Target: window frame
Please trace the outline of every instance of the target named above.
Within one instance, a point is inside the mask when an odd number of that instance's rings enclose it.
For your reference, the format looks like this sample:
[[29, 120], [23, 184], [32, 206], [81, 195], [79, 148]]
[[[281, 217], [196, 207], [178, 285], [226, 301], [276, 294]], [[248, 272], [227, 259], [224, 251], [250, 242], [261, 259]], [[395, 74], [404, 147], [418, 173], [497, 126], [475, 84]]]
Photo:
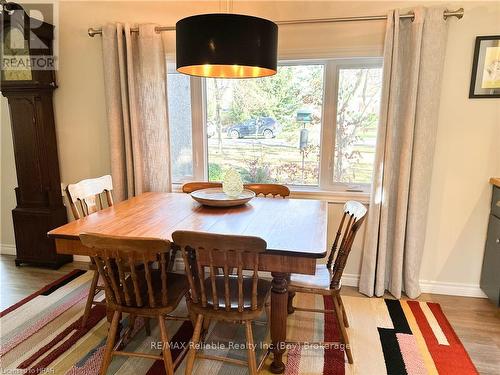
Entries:
[[[203, 158], [200, 155], [200, 151], [204, 147], [198, 143], [201, 139], [197, 131], [195, 131], [195, 124], [199, 124], [200, 120], [203, 118], [199, 106], [201, 102], [198, 100], [199, 90], [199, 83], [196, 81], [200, 79], [196, 77], [190, 77], [189, 84], [190, 82], [191, 112], [191, 125], [192, 137], [191, 141], [192, 151], [192, 174], [184, 176], [176, 181], [172, 181], [172, 189], [175, 191], [181, 187], [183, 183], [196, 180], [199, 175], [197, 171]], [[167, 83], [166, 87], [167, 93], [167, 101], [168, 99], [168, 74], [181, 74], [176, 71], [175, 62], [171, 59], [167, 59], [166, 67]], [[167, 117], [168, 115], [168, 105], [167, 103]], [[172, 165], [172, 156], [170, 159]]]
[[[371, 184], [356, 184], [338, 183], [333, 181], [335, 148], [337, 123], [338, 79], [340, 69], [353, 68], [383, 68], [383, 57], [365, 57], [327, 58], [306, 58], [302, 59], [296, 58], [279, 60], [278, 66], [324, 64], [323, 99], [323, 107], [321, 127], [319, 171], [318, 185], [286, 185], [292, 190], [292, 196], [304, 198], [315, 197], [323, 199], [337, 198], [342, 202], [351, 197], [368, 203]], [[194, 180], [203, 181], [208, 180], [208, 143], [206, 131], [206, 88], [205, 79], [197, 77], [190, 77], [192, 120], [193, 176], [188, 176], [180, 182], [173, 184], [173, 191], [179, 191], [183, 182]]]
[[328, 107], [331, 108], [331, 117], [327, 120], [331, 123], [331, 127], [325, 127], [328, 129], [322, 129], [323, 140], [320, 157], [323, 158], [324, 169], [321, 169], [320, 176], [321, 181], [320, 186], [322, 190], [348, 192], [362, 192], [369, 193], [371, 189], [371, 184], [353, 183], [343, 183], [334, 181], [334, 162], [336, 141], [337, 121], [338, 89], [339, 82], [338, 81], [340, 69], [373, 68], [383, 68], [383, 58], [379, 57], [372, 57], [364, 58], [354, 57], [356, 58], [334, 59], [328, 60], [327, 67], [329, 75], [328, 87], [333, 91], [328, 98], [329, 100]]

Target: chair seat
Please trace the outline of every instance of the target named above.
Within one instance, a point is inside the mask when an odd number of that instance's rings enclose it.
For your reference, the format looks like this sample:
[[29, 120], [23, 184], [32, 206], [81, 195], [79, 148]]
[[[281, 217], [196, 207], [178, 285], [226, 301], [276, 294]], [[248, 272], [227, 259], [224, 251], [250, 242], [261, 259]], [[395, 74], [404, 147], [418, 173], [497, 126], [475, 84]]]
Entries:
[[291, 274], [289, 286], [293, 289], [308, 288], [330, 290], [331, 275], [331, 271], [326, 267], [326, 264], [317, 264], [316, 267], [315, 275]]

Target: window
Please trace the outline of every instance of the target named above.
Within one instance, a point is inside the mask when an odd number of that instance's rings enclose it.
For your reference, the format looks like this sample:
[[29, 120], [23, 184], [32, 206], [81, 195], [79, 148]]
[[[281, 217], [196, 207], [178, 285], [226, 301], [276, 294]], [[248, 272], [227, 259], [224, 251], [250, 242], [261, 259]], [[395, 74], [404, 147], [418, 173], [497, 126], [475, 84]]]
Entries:
[[310, 60], [280, 62], [276, 76], [256, 79], [200, 79], [177, 74], [173, 69], [168, 75], [169, 113], [173, 178], [175, 183], [191, 179], [221, 181], [227, 168], [234, 168], [240, 172], [245, 182], [280, 183], [301, 189], [368, 191], [372, 178], [381, 93], [382, 63], [381, 58], [352, 58], [348, 59]]
[[271, 183], [279, 183], [293, 185], [319, 185], [319, 160], [322, 116], [324, 64], [309, 64], [307, 65], [290, 65], [280, 66], [276, 75], [268, 78], [232, 80], [228, 79], [207, 79], [205, 84], [206, 90], [206, 119], [208, 142], [208, 164], [209, 180], [217, 181], [223, 179], [224, 171], [233, 167], [241, 173], [244, 182]]
[[339, 67], [337, 76], [336, 115], [336, 129], [333, 178], [334, 183], [363, 184], [370, 184], [372, 179], [380, 104], [382, 71], [380, 67]]

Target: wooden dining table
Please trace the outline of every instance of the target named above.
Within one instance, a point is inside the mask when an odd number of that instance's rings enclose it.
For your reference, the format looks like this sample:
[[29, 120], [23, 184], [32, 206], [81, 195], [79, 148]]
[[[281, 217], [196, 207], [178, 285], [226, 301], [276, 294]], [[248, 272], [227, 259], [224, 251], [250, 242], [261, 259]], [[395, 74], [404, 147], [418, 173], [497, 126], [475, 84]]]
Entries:
[[177, 230], [190, 230], [223, 234], [259, 236], [267, 242], [267, 249], [260, 258], [259, 271], [270, 271], [272, 278], [270, 327], [273, 358], [270, 369], [274, 373], [282, 373], [285, 368], [282, 357], [285, 350], [286, 327], [289, 299], [287, 287], [287, 279], [291, 273], [307, 274], [314, 275], [316, 267], [316, 260], [325, 257], [327, 250], [327, 202], [318, 200], [267, 198], [256, 197], [243, 206], [221, 208], [207, 207], [195, 202], [188, 194], [178, 193], [162, 193], [148, 192], [121, 202], [103, 210], [50, 231], [47, 235], [55, 240], [57, 252], [62, 254], [89, 255], [89, 249], [83, 246], [78, 238], [81, 233], [88, 232], [111, 235], [158, 238], [172, 240], [172, 233]]

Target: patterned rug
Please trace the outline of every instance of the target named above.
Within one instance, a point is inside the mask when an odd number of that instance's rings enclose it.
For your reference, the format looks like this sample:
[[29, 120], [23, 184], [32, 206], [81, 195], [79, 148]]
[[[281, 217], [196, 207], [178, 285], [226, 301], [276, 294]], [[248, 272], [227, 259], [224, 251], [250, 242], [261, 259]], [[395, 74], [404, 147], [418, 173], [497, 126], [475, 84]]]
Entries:
[[[353, 297], [343, 297], [350, 325], [348, 329], [355, 363], [351, 365], [345, 361], [343, 348], [336, 346], [289, 346], [284, 358], [286, 365], [285, 374], [370, 374], [477, 374], [476, 369], [438, 304], [413, 301], [402, 301]], [[87, 329], [80, 329], [80, 321], [92, 276], [91, 272], [76, 270], [0, 313], [0, 373], [35, 373], [85, 375], [98, 374], [108, 326], [104, 307], [98, 306], [93, 307]], [[324, 340], [330, 342], [339, 342], [339, 329], [332, 314], [318, 314], [297, 311], [287, 319], [289, 340], [314, 342]], [[243, 327], [231, 324], [216, 323], [208, 332], [203, 350], [207, 353], [237, 359], [246, 359], [245, 334]], [[108, 374], [137, 374], [164, 375], [163, 362], [136, 358], [114, 357]], [[181, 355], [192, 334], [191, 322], [167, 321], [167, 329], [171, 338], [172, 355], [174, 359]], [[136, 334], [126, 349], [159, 354], [158, 328], [152, 325], [152, 335], [147, 338], [140, 319], [135, 328]], [[226, 363], [197, 358], [194, 370], [195, 374], [246, 374], [248, 369]], [[268, 348], [269, 333], [263, 316], [253, 329], [258, 359], [262, 357]], [[328, 298], [297, 294], [295, 305], [316, 308], [333, 308]], [[176, 374], [184, 374], [185, 360], [177, 367]], [[271, 374], [266, 370], [271, 358], [267, 358], [261, 374]], [[175, 313], [185, 315], [184, 302]], [[123, 325], [128, 323], [125, 317]]]
[[[478, 374], [468, 354], [438, 304], [414, 301], [355, 297], [343, 297], [350, 328], [347, 328], [354, 360], [352, 366], [344, 361], [343, 352], [337, 348], [295, 347], [288, 351], [286, 375], [305, 374], [371, 374], [435, 374], [458, 375]], [[291, 335], [312, 341], [325, 338], [325, 341], [339, 341], [339, 327], [332, 315], [327, 315], [322, 319], [304, 312], [296, 312], [294, 318], [288, 320], [288, 329]], [[311, 306], [316, 304], [316, 308], [324, 308], [333, 309], [333, 304], [325, 297], [323, 301], [315, 297], [302, 295], [297, 303]]]

